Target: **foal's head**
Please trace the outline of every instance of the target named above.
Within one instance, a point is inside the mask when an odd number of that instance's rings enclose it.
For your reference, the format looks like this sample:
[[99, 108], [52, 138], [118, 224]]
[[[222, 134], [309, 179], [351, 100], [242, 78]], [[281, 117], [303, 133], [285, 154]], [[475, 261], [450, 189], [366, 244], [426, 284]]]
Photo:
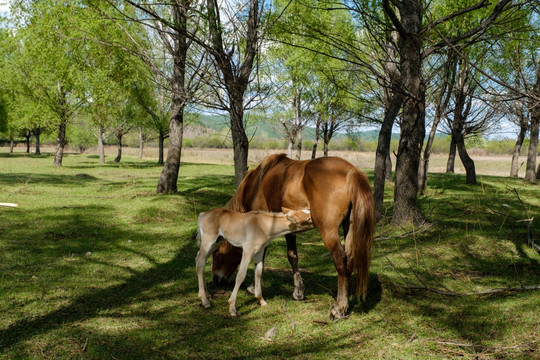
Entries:
[[294, 232], [309, 230], [314, 228], [314, 226], [311, 218], [311, 214], [309, 209], [293, 210], [283, 207], [282, 206], [282, 210], [286, 217], [291, 223], [289, 227]]

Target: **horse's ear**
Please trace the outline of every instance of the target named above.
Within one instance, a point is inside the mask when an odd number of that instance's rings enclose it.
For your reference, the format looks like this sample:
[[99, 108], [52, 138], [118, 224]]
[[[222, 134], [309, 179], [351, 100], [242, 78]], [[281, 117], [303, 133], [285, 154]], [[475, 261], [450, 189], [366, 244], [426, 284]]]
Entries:
[[285, 207], [281, 207], [282, 212], [286, 214], [287, 214], [293, 211], [293, 210], [290, 209]]

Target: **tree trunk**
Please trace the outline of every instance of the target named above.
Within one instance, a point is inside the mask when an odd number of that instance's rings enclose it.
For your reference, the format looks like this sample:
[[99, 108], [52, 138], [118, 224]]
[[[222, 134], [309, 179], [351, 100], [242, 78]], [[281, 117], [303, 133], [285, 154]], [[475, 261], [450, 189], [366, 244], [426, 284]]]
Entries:
[[429, 162], [431, 154], [433, 144], [437, 128], [440, 121], [441, 117], [436, 115], [433, 122], [423, 154], [420, 164], [419, 171], [419, 189], [423, 192], [427, 187], [427, 178], [429, 167]]
[[531, 113], [530, 141], [529, 146], [527, 159], [526, 170], [524, 180], [532, 183], [536, 182], [536, 161], [537, 155], [539, 130], [540, 112], [540, 106], [536, 106]]
[[394, 181], [393, 180], [392, 171], [392, 161], [390, 152], [388, 152], [388, 154], [386, 158], [385, 167], [385, 181], [390, 182]]
[[536, 163], [538, 144], [540, 113], [540, 102], [536, 99], [540, 99], [540, 65], [538, 65], [536, 72], [537, 80], [533, 90], [533, 96], [530, 113], [531, 113], [530, 119], [531, 123], [530, 132], [530, 142], [528, 152], [526, 169], [525, 180], [532, 183], [536, 181]]
[[452, 137], [450, 145], [449, 154], [448, 158], [447, 163], [446, 173], [454, 173], [455, 162], [456, 152], [456, 144], [454, 138]]
[[117, 132], [118, 146], [117, 156], [114, 160], [114, 162], [118, 163], [121, 161], [122, 153], [122, 144], [123, 132], [121, 131]]
[[[259, 0], [250, 0], [247, 19], [245, 42], [238, 50], [243, 49], [244, 53], [234, 54], [235, 46], [232, 53], [225, 49], [223, 42], [223, 32], [217, 0], [207, 0], [208, 18], [208, 30], [210, 35], [215, 62], [220, 72], [228, 95], [232, 137], [233, 143], [233, 152], [236, 186], [240, 184], [248, 169], [247, 163], [249, 146], [249, 141], [245, 132], [243, 121], [243, 97], [249, 82], [258, 48], [260, 19], [259, 12]], [[235, 64], [233, 59], [235, 55], [242, 59], [241, 64]]]
[[466, 184], [476, 185], [476, 175], [474, 162], [468, 154], [466, 149], [464, 139], [462, 134], [461, 137], [457, 142], [457, 146], [459, 155], [464, 167], [466, 171]]
[[329, 140], [326, 138], [324, 138], [323, 143], [324, 141], [323, 150], [323, 156], [326, 157], [328, 156], [329, 150]]
[[164, 161], [164, 147], [165, 135], [161, 132], [160, 131], [158, 138], [158, 165], [163, 165]]
[[26, 153], [30, 154], [30, 143], [31, 133], [28, 131], [27, 131], [24, 136], [26, 141]]
[[54, 166], [62, 166], [64, 148], [66, 143], [65, 136], [66, 138], [66, 130], [68, 118], [66, 107], [67, 105], [66, 94], [61, 83], [59, 81], [57, 84], [57, 91], [59, 95], [58, 106], [59, 111], [58, 112], [60, 121], [58, 127], [58, 132], [56, 150], [54, 162]]
[[[407, 93], [403, 103], [403, 111], [400, 136], [395, 173], [396, 179], [394, 194], [394, 211], [392, 222], [395, 225], [411, 222], [417, 224], [423, 222], [424, 218], [417, 207], [418, 179], [418, 169], [421, 149], [425, 134], [425, 86], [422, 74], [422, 37], [421, 33], [422, 17], [422, 2], [412, 1], [410, 2], [402, 2], [400, 7], [401, 27], [399, 42], [399, 47], [401, 71], [401, 89], [406, 89]], [[388, 2], [384, 8], [388, 9]]]
[[374, 190], [375, 212], [375, 216], [378, 221], [383, 216], [383, 206], [384, 196], [385, 180], [387, 176], [386, 168], [387, 168], [388, 159], [390, 156], [390, 151], [391, 133], [393, 125], [403, 101], [403, 97], [399, 95], [394, 95], [390, 102], [390, 104], [385, 110], [385, 114], [381, 128], [379, 133], [376, 154], [374, 172]]
[[141, 127], [138, 128], [139, 132], [139, 159], [141, 159], [143, 158], [144, 146], [144, 135]]
[[512, 157], [511, 166], [510, 177], [518, 177], [519, 169], [519, 157], [522, 145], [526, 135], [528, 125], [527, 123], [523, 124], [522, 120], [520, 118], [520, 130], [518, 134], [514, 148]]
[[173, 193], [177, 192], [177, 183], [179, 172], [182, 145], [183, 129], [183, 106], [175, 109], [173, 113], [177, 113], [170, 119], [169, 144], [167, 157], [159, 179], [157, 191], [159, 193]]
[[58, 167], [62, 166], [63, 154], [65, 145], [65, 141], [66, 129], [67, 120], [63, 117], [60, 122], [58, 128], [58, 134], [57, 138], [56, 151], [54, 161], [54, 166]]
[[187, 12], [188, 6], [183, 2], [179, 1], [172, 4], [172, 13], [175, 25], [179, 30], [171, 35], [174, 41], [173, 62], [174, 60], [173, 74], [171, 78], [172, 97], [171, 116], [169, 126], [169, 145], [167, 157], [158, 182], [157, 192], [161, 194], [166, 193], [173, 193], [177, 192], [177, 184], [180, 166], [183, 132], [183, 126], [185, 102], [185, 91], [186, 59], [189, 46], [186, 38], [184, 32], [187, 26]]
[[297, 134], [297, 140], [296, 151], [296, 155], [295, 159], [297, 160], [301, 160], [302, 144], [302, 131], [300, 130]]
[[315, 159], [316, 158], [316, 154], [319, 141], [320, 133], [321, 115], [319, 114], [317, 118], [317, 120], [315, 128], [315, 137], [313, 145], [311, 159]]
[[38, 128], [34, 130], [34, 135], [36, 140], [35, 149], [35, 154], [37, 155], [41, 155], [40, 146], [40, 135], [42, 131], [41, 128]]
[[236, 187], [240, 184], [244, 177], [248, 169], [247, 163], [249, 147], [249, 141], [245, 132], [243, 121], [243, 93], [241, 94], [236, 94], [235, 98], [231, 100], [230, 118], [231, 120], [231, 131], [233, 143], [233, 156], [235, 172]]
[[14, 136], [10, 136], [10, 148], [9, 152], [12, 153], [13, 153], [14, 147], [15, 147], [15, 143], [13, 137]]
[[421, 192], [424, 192], [427, 187], [427, 177], [429, 169], [429, 164], [432, 148], [438, 125], [443, 117], [443, 113], [445, 112], [449, 102], [452, 91], [448, 89], [449, 82], [453, 82], [454, 77], [451, 76], [452, 72], [452, 65], [454, 62], [454, 57], [449, 54], [447, 64], [440, 89], [436, 99], [435, 108], [436, 106], [435, 115], [430, 132], [421, 160], [419, 170], [419, 188]]
[[294, 144], [294, 141], [290, 138], [292, 137], [288, 136], [287, 149], [287, 157], [291, 158], [292, 160], [292, 156], [295, 142]]
[[102, 126], [98, 126], [98, 134], [97, 138], [98, 142], [98, 149], [100, 161], [100, 164], [104, 164], [105, 162], [105, 154], [104, 149], [103, 134], [104, 130]]
[[297, 88], [295, 92], [295, 96], [293, 102], [295, 106], [295, 125], [297, 129], [296, 136], [296, 153], [295, 160], [301, 160], [302, 144], [302, 114], [301, 103], [302, 91]]

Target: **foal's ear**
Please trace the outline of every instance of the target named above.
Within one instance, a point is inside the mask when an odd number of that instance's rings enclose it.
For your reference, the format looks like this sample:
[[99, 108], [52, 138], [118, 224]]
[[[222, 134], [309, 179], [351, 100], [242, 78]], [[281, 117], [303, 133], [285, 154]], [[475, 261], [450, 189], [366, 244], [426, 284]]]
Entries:
[[290, 209], [285, 207], [281, 207], [282, 212], [286, 214], [288, 214], [294, 210], [292, 210]]

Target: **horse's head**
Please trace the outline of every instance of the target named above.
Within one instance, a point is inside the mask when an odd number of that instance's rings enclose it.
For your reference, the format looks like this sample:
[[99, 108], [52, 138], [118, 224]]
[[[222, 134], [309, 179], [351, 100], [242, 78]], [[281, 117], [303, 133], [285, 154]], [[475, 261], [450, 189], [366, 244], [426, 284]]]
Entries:
[[224, 241], [217, 251], [213, 253], [212, 271], [213, 277], [213, 285], [228, 285], [228, 278], [230, 278], [236, 270], [241, 260], [242, 254], [242, 249], [231, 245], [228, 241]]
[[296, 210], [292, 210], [284, 207], [281, 208], [287, 219], [291, 222], [290, 229], [295, 232], [309, 230], [314, 228], [313, 221], [312, 223], [311, 213], [309, 209]]

